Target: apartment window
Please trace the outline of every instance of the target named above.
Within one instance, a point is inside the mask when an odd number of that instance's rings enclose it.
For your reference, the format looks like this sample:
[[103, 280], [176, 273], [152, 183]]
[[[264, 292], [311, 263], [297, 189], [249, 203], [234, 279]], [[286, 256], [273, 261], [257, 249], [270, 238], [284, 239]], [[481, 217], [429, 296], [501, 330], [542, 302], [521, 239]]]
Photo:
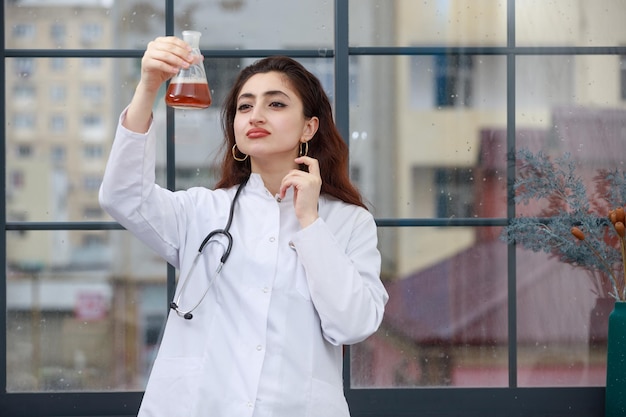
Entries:
[[85, 45], [90, 45], [99, 41], [103, 34], [103, 29], [101, 24], [97, 23], [86, 23], [81, 25], [80, 32], [81, 38], [81, 42]]
[[17, 146], [16, 151], [18, 157], [21, 158], [28, 158], [32, 156], [33, 154], [33, 149], [32, 145], [28, 144], [21, 144]]
[[53, 23], [50, 28], [50, 35], [55, 44], [59, 47], [64, 46], [66, 38], [66, 28], [65, 24], [59, 23]]
[[96, 84], [87, 84], [82, 86], [81, 91], [83, 98], [87, 100], [92, 102], [97, 103], [101, 102], [104, 94], [102, 85]]
[[66, 158], [66, 149], [64, 146], [56, 145], [51, 147], [50, 153], [51, 161], [55, 163], [57, 163], [64, 162]]
[[31, 113], [24, 113], [16, 113], [13, 117], [13, 124], [12, 128], [16, 130], [26, 131], [34, 129], [36, 124], [36, 116]]
[[34, 60], [31, 58], [16, 58], [14, 62], [15, 62], [15, 74], [19, 77], [23, 78], [27, 78], [33, 75], [35, 64]]
[[436, 105], [442, 107], [469, 107], [472, 103], [472, 81], [473, 57], [468, 55], [439, 55], [435, 57], [435, 67]]
[[13, 87], [13, 96], [16, 100], [20, 100], [29, 101], [35, 98], [36, 94], [35, 88], [33, 85], [19, 84]]
[[50, 117], [50, 128], [52, 132], [57, 133], [61, 133], [65, 132], [66, 128], [66, 119], [64, 115], [60, 114], [55, 114]]
[[26, 40], [34, 38], [35, 34], [35, 26], [32, 24], [23, 23], [19, 23], [13, 26], [13, 37], [17, 40]]
[[65, 101], [66, 100], [67, 92], [65, 85], [54, 84], [50, 86], [49, 91], [50, 98], [51, 102], [57, 103], [61, 103]]
[[59, 72], [65, 71], [66, 67], [66, 62], [65, 58], [61, 57], [52, 57], [54, 58], [50, 58], [49, 63], [51, 71], [58, 73]]
[[92, 114], [87, 114], [82, 117], [81, 124], [83, 128], [84, 129], [89, 130], [98, 129], [103, 127], [103, 121], [101, 116], [100, 115]]
[[474, 174], [472, 169], [457, 168], [451, 169], [443, 168], [435, 169], [435, 182], [434, 186], [437, 197], [436, 212], [438, 218], [464, 218], [473, 217], [474, 213], [473, 209], [474, 187]]
[[104, 237], [98, 234], [86, 234], [82, 236], [82, 246], [85, 248], [98, 248], [104, 246]]
[[100, 219], [102, 218], [104, 214], [103, 210], [99, 207], [85, 207], [83, 211], [83, 216], [85, 220], [91, 220]]
[[83, 69], [88, 70], [99, 70], [102, 66], [102, 62], [103, 64], [102, 58], [94, 57], [86, 57], [81, 59], [82, 67]]
[[83, 189], [88, 192], [96, 192], [99, 190], [102, 180], [103, 179], [99, 176], [90, 175], [86, 175], [83, 180]]
[[83, 148], [83, 155], [85, 159], [98, 159], [102, 158], [104, 153], [101, 145], [85, 145]]

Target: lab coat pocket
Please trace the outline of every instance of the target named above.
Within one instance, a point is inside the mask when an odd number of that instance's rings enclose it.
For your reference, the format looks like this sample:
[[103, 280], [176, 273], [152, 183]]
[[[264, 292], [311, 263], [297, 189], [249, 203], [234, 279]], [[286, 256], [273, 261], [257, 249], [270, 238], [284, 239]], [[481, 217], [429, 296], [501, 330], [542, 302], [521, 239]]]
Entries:
[[349, 417], [349, 411], [347, 403], [343, 394], [343, 388], [339, 386], [335, 386], [327, 382], [313, 378], [311, 389], [311, 398], [307, 415], [310, 417]]
[[147, 385], [145, 394], [143, 398], [139, 417], [164, 416], [172, 416], [176, 415], [185, 416], [191, 415], [191, 411], [198, 401], [198, 388], [200, 384], [203, 360], [199, 357], [184, 358], [180, 357], [173, 358], [163, 357], [156, 360]]

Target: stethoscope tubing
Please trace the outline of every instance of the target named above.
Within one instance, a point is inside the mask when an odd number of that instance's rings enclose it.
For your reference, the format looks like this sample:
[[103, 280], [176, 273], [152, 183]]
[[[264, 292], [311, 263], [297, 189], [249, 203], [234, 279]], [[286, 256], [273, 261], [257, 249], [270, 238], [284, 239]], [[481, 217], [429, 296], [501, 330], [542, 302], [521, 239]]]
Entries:
[[[176, 312], [178, 316], [191, 320], [193, 316], [192, 312], [197, 309], [204, 299], [220, 274], [223, 267], [230, 255], [233, 244], [233, 238], [229, 230], [231, 226], [234, 215], [235, 206], [240, 194], [249, 179], [247, 177], [238, 187], [232, 201], [230, 206], [229, 215], [226, 226], [222, 229], [217, 229], [209, 232], [200, 245], [198, 251], [195, 256], [190, 269], [186, 277], [181, 284], [178, 294], [175, 300], [170, 303], [170, 308]], [[224, 245], [217, 240], [211, 240], [217, 235], [222, 235], [226, 237], [227, 242], [222, 256], [214, 274], [205, 290], [197, 302], [188, 310], [184, 311], [180, 309], [182, 296], [186, 289], [188, 283], [192, 276], [199, 259], [202, 255], [204, 249], [208, 243], [213, 242]]]

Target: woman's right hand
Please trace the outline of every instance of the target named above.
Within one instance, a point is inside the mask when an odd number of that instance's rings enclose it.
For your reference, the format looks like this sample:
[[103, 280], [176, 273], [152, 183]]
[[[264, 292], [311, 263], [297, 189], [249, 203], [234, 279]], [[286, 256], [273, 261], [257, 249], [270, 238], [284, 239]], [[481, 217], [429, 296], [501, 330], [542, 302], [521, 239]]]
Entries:
[[159, 37], [149, 43], [141, 61], [141, 77], [122, 123], [129, 130], [140, 133], [146, 133], [152, 120], [152, 109], [160, 87], [165, 82], [178, 73], [181, 68], [188, 68], [193, 60], [191, 53], [191, 48], [186, 42], [176, 37], [170, 36], [168, 37]]
[[140, 82], [147, 91], [157, 91], [163, 83], [178, 73], [181, 68], [188, 68], [192, 62], [191, 48], [185, 41], [173, 36], [159, 37], [148, 43], [147, 48], [142, 58], [141, 65], [141, 80]]

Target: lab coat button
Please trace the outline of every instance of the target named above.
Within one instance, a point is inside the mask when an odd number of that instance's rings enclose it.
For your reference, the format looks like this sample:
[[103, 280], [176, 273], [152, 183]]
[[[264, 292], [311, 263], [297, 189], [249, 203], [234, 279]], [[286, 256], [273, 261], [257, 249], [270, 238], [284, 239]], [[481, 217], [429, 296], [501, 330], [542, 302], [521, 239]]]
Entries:
[[275, 241], [275, 237], [270, 237], [269, 240], [270, 242], [274, 242]]
[[248, 408], [252, 408], [253, 407], [253, 403], [252, 402], [248, 402], [247, 405]]
[[261, 351], [262, 350], [262, 346], [261, 345], [257, 345], [256, 349], [258, 350], [256, 351]]
[[293, 249], [295, 249], [295, 244], [291, 241], [289, 241], [289, 247]]
[[268, 293], [269, 291], [269, 287], [264, 287], [263, 290], [264, 293]]

